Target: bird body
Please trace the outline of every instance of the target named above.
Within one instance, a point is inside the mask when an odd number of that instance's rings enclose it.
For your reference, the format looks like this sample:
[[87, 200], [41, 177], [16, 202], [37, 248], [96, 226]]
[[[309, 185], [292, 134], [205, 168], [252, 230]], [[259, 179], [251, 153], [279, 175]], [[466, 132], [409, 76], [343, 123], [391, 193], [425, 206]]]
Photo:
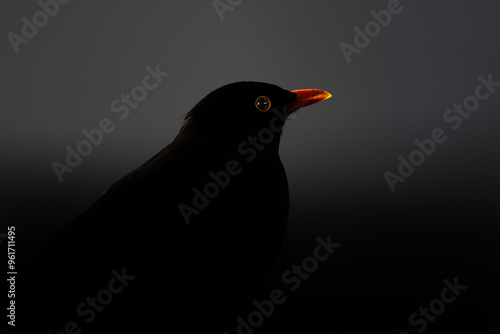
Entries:
[[[159, 323], [191, 330], [207, 328], [222, 330], [236, 315], [237, 306], [252, 290], [273, 264], [285, 235], [289, 206], [288, 182], [278, 152], [282, 128], [287, 115], [286, 106], [294, 108], [309, 104], [303, 94], [290, 92], [268, 83], [241, 82], [225, 86], [209, 94], [187, 114], [183, 125], [173, 142], [139, 167], [116, 182], [88, 209], [64, 229], [41, 258], [35, 285], [40, 300], [46, 300], [45, 311], [38, 314], [39, 329], [58, 331], [74, 318], [77, 326], [88, 333], [97, 333], [120, 329], [137, 330], [156, 329]], [[116, 300], [104, 305], [104, 299], [90, 303], [87, 297], [98, 295], [120, 273], [127, 284], [120, 293], [110, 295]], [[44, 279], [46, 271], [58, 281]], [[297, 104], [300, 97], [305, 99]]]

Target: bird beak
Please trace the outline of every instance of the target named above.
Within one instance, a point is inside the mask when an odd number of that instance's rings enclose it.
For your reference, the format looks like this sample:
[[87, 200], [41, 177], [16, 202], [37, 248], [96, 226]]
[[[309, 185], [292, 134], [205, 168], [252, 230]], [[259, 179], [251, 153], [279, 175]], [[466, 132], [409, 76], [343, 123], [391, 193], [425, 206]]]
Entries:
[[325, 91], [314, 89], [305, 89], [303, 90], [295, 90], [291, 92], [296, 94], [296, 99], [286, 106], [289, 114], [296, 110], [300, 108], [304, 107], [320, 102], [329, 98], [333, 95]]

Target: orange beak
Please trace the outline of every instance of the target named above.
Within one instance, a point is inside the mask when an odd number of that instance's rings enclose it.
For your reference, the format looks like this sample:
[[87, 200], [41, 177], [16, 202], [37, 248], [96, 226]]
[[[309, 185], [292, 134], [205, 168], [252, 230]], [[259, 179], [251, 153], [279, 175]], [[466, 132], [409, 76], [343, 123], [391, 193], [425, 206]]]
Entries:
[[295, 90], [291, 92], [294, 93], [298, 96], [294, 101], [287, 105], [288, 114], [296, 110], [300, 108], [304, 107], [320, 102], [329, 98], [333, 95], [325, 91], [314, 89], [305, 89], [303, 90]]

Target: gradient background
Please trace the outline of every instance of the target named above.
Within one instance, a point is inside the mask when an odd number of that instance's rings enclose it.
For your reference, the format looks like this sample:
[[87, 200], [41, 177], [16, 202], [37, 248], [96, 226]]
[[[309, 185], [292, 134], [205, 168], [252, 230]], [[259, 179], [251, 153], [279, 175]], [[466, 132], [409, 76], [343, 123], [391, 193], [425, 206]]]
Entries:
[[[334, 94], [332, 99], [300, 111], [285, 129], [280, 153], [288, 175], [291, 194], [290, 230], [275, 268], [255, 293], [255, 298], [265, 298], [272, 288], [281, 286], [280, 273], [312, 254], [318, 235], [343, 244], [335, 254], [316, 271], [256, 333], [291, 328], [317, 333], [397, 332], [409, 329], [408, 316], [439, 296], [445, 278], [469, 285], [468, 290], [427, 328], [426, 333], [472, 332], [493, 334], [500, 309], [498, 229], [500, 192], [499, 110], [500, 88], [454, 132], [442, 121], [443, 111], [474, 93], [479, 75], [500, 81], [499, 4], [495, 1], [402, 1], [404, 10], [348, 65], [338, 45], [343, 41], [353, 45], [354, 26], [362, 27], [373, 18], [368, 13], [387, 8], [387, 1], [284, 1], [247, 0], [219, 20], [211, 1], [73, 1], [63, 7], [16, 56], [6, 36], [10, 32], [20, 34], [23, 16], [30, 18], [40, 8], [35, 1], [3, 0], [0, 5], [1, 54], [2, 106], [0, 122], [2, 224], [17, 226], [20, 273], [27, 269], [37, 253], [57, 231], [91, 204], [114, 181], [145, 161], [175, 138], [184, 114], [209, 92], [229, 82], [249, 80], [273, 83], [287, 89], [319, 88]], [[383, 176], [385, 170], [396, 172], [399, 154], [407, 157], [414, 148], [413, 140], [428, 138], [435, 127], [444, 127], [449, 138], [392, 194]], [[111, 118], [117, 128], [59, 184], [50, 164], [53, 160], [64, 162], [66, 144], [73, 147], [84, 138], [80, 131], [95, 128], [103, 117]], [[109, 109], [112, 101], [142, 82], [146, 66], [158, 65], [171, 75], [122, 121]], [[147, 242], [148, 221], [138, 226], [138, 243]]]

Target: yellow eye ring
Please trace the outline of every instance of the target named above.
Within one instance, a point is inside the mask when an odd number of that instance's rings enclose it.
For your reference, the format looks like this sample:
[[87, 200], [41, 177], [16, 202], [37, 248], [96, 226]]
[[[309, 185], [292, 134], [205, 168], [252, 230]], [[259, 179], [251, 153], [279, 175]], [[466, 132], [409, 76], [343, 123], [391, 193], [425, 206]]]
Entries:
[[271, 102], [269, 98], [265, 96], [260, 96], [256, 99], [255, 104], [256, 107], [259, 111], [264, 112], [268, 111], [271, 107]]

